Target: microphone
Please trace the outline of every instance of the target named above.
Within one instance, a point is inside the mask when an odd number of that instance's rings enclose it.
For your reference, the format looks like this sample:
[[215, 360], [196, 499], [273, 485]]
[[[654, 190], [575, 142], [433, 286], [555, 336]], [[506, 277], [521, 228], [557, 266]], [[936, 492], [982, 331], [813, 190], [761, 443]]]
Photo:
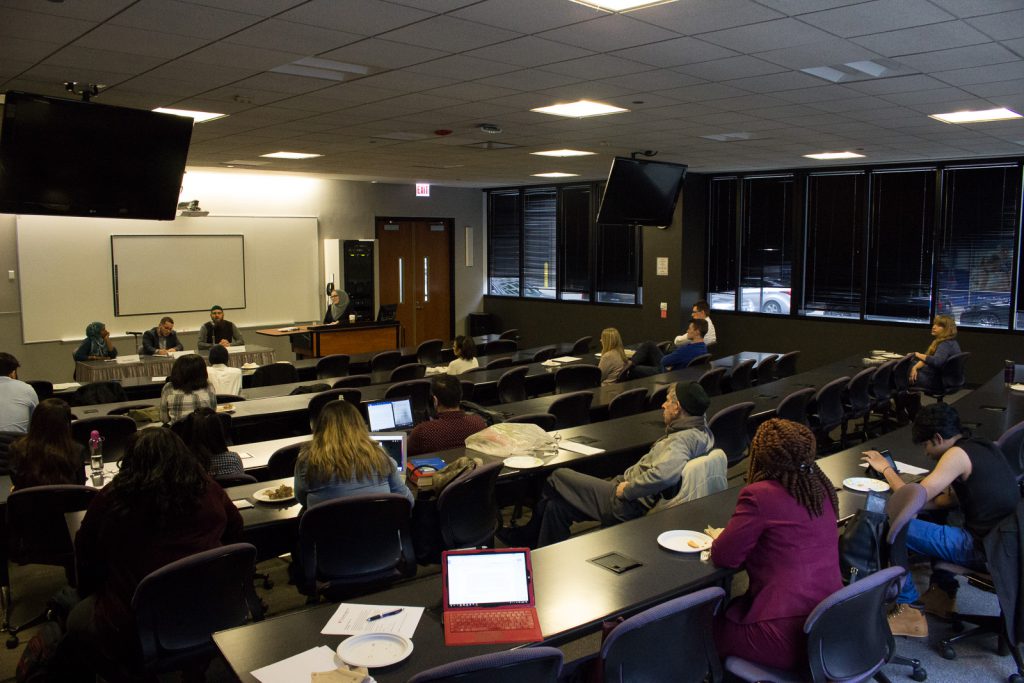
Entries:
[[126, 334], [131, 335], [140, 335], [144, 334], [144, 332], [134, 331], [126, 331], [125, 335]]

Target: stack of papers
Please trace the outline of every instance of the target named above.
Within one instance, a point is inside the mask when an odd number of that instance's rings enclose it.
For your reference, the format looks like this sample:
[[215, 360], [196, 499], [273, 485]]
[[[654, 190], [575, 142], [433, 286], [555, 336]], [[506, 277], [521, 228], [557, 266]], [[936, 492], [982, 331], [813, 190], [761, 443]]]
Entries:
[[54, 391], [64, 391], [68, 390], [75, 389], [81, 386], [79, 382], [70, 382], [68, 383], [54, 383], [53, 386]]
[[592, 455], [605, 452], [604, 449], [588, 446], [580, 443], [567, 440], [563, 440], [558, 443], [559, 448], [584, 455]]
[[[409, 607], [381, 605], [373, 605], [342, 603], [320, 633], [327, 635], [352, 635], [375, 632], [384, 633], [393, 633], [411, 639], [424, 611], [424, 607]], [[371, 618], [397, 611], [402, 610], [397, 614], [371, 620]]]

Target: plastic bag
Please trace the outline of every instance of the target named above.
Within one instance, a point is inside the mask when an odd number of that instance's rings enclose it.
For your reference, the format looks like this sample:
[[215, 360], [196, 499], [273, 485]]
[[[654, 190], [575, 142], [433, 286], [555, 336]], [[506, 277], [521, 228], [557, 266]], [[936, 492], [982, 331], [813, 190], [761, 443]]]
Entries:
[[540, 450], [549, 450], [554, 448], [555, 441], [552, 436], [536, 425], [527, 423], [509, 423], [505, 422], [491, 426], [468, 437], [465, 442], [466, 448], [499, 457], [507, 457], [515, 455], [531, 455]]

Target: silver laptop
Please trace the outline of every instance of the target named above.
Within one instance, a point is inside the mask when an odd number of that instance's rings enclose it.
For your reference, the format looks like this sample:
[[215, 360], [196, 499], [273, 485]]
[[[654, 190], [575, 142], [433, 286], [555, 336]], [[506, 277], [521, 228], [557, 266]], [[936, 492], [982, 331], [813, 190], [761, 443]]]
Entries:
[[404, 474], [407, 460], [407, 446], [408, 434], [405, 432], [379, 432], [377, 433], [371, 433], [370, 437], [380, 445], [383, 449], [395, 462], [399, 472]]

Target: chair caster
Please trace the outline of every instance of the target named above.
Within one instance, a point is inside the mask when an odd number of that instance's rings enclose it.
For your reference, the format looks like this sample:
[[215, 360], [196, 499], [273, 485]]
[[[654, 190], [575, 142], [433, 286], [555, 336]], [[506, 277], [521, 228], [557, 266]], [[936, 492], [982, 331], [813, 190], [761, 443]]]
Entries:
[[953, 647], [947, 643], [943, 643], [940, 647], [940, 654], [943, 658], [948, 660], [952, 660], [956, 659], [956, 653]]
[[18, 647], [20, 641], [17, 635], [12, 634], [8, 638], [5, 643], [7, 649], [12, 650]]
[[[924, 682], [927, 678], [927, 674], [926, 670], [922, 667], [918, 666], [919, 667], [915, 667], [910, 677], [915, 681], [920, 682]], [[1024, 682], [1016, 682], [1019, 683], [1024, 683]]]

